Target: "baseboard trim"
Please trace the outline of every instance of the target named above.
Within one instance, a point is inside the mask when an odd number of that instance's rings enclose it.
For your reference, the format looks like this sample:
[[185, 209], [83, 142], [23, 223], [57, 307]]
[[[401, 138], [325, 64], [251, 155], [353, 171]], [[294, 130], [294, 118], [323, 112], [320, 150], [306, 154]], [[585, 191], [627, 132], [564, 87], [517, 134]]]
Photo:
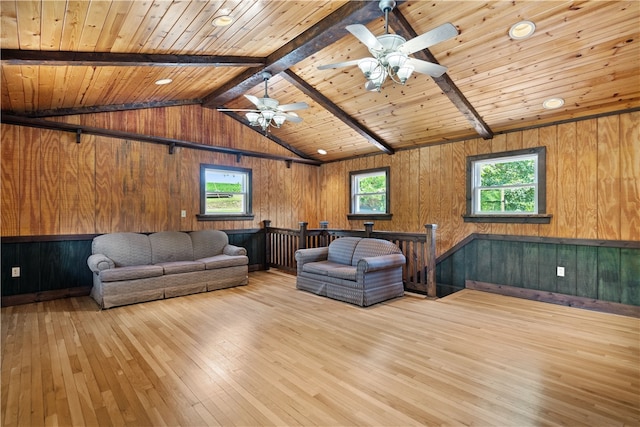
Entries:
[[54, 290], [33, 293], [5, 296], [1, 297], [1, 303], [2, 307], [33, 303], [52, 300], [72, 297], [85, 296], [89, 295], [91, 290], [91, 286], [85, 286], [83, 287], [78, 287]]
[[471, 280], [465, 280], [465, 288], [470, 289], [495, 293], [503, 295], [544, 302], [586, 309], [609, 313], [640, 318], [640, 306], [636, 306], [571, 295], [517, 287], [505, 285], [501, 285]]

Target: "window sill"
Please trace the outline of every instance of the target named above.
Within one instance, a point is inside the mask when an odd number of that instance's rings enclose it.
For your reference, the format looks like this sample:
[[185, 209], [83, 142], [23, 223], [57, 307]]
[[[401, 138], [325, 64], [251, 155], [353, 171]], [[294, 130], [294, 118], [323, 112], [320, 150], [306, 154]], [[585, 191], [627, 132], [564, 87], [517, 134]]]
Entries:
[[502, 214], [500, 215], [462, 215], [464, 222], [477, 223], [513, 223], [536, 224], [549, 224], [553, 215], [549, 214], [541, 214], [519, 215], [514, 215]]
[[200, 214], [196, 215], [198, 221], [238, 221], [253, 220], [255, 215], [251, 214], [223, 215]]
[[348, 221], [349, 220], [391, 220], [392, 218], [392, 214], [347, 214]]

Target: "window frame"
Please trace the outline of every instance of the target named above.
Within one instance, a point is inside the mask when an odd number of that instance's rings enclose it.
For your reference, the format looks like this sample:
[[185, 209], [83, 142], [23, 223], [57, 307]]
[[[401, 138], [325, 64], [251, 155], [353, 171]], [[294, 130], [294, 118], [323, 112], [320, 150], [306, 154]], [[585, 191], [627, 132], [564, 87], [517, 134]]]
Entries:
[[[546, 213], [546, 147], [543, 146], [527, 149], [490, 153], [467, 157], [466, 161], [466, 212], [463, 216], [465, 222], [508, 223], [549, 223], [552, 216]], [[477, 190], [474, 184], [477, 177], [476, 168], [476, 164], [491, 163], [491, 161], [500, 162], [509, 158], [516, 160], [519, 158], [531, 157], [536, 156], [536, 173], [537, 181], [535, 184], [537, 195], [535, 203], [537, 207], [537, 213], [497, 212], [493, 213], [487, 212], [476, 213], [475, 210]]]
[[[218, 221], [241, 220], [252, 220], [254, 216], [252, 209], [252, 192], [253, 188], [252, 179], [252, 170], [248, 168], [235, 167], [231, 166], [208, 164], [200, 164], [200, 211], [197, 216], [198, 220], [205, 221]], [[224, 171], [237, 173], [246, 175], [246, 186], [248, 187], [243, 193], [245, 196], [245, 212], [239, 213], [206, 213], [206, 173], [211, 170], [216, 171]]]
[[[346, 217], [350, 220], [389, 220], [393, 217], [390, 211], [391, 207], [390, 200], [390, 167], [386, 167], [374, 168], [349, 172], [349, 213]], [[356, 202], [356, 195], [355, 181], [359, 176], [376, 174], [382, 172], [385, 177], [385, 212], [377, 214], [371, 213], [359, 213], [355, 212]]]

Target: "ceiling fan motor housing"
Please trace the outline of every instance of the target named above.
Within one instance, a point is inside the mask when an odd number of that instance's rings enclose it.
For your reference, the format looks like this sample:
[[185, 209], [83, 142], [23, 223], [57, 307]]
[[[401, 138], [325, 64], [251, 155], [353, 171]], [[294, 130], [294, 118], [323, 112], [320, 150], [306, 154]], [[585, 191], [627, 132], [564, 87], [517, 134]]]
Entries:
[[394, 52], [398, 50], [399, 46], [406, 42], [404, 38], [396, 34], [384, 34], [376, 37], [377, 39], [383, 47], [383, 50], [379, 50], [369, 49], [369, 52], [376, 58], [380, 60], [383, 65], [388, 65], [386, 57], [389, 53]]

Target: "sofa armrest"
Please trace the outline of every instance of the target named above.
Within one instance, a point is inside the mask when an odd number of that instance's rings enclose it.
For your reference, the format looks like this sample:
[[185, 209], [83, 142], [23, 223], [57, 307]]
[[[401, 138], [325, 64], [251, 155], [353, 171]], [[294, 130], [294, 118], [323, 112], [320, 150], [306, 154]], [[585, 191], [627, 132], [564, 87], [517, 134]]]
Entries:
[[366, 257], [359, 260], [357, 267], [358, 271], [368, 272], [392, 268], [401, 267], [406, 264], [406, 257], [402, 254], [390, 254], [388, 255], [383, 255], [371, 257]]
[[115, 268], [115, 262], [109, 258], [105, 255], [101, 254], [93, 254], [88, 257], [87, 263], [92, 272], [97, 273], [104, 270]]
[[314, 262], [327, 260], [328, 256], [328, 247], [321, 247], [317, 248], [298, 249], [295, 254], [296, 263], [300, 266], [309, 262]]
[[229, 244], [227, 244], [223, 249], [223, 254], [231, 256], [239, 256], [243, 255], [246, 256], [247, 254], [246, 248]]

